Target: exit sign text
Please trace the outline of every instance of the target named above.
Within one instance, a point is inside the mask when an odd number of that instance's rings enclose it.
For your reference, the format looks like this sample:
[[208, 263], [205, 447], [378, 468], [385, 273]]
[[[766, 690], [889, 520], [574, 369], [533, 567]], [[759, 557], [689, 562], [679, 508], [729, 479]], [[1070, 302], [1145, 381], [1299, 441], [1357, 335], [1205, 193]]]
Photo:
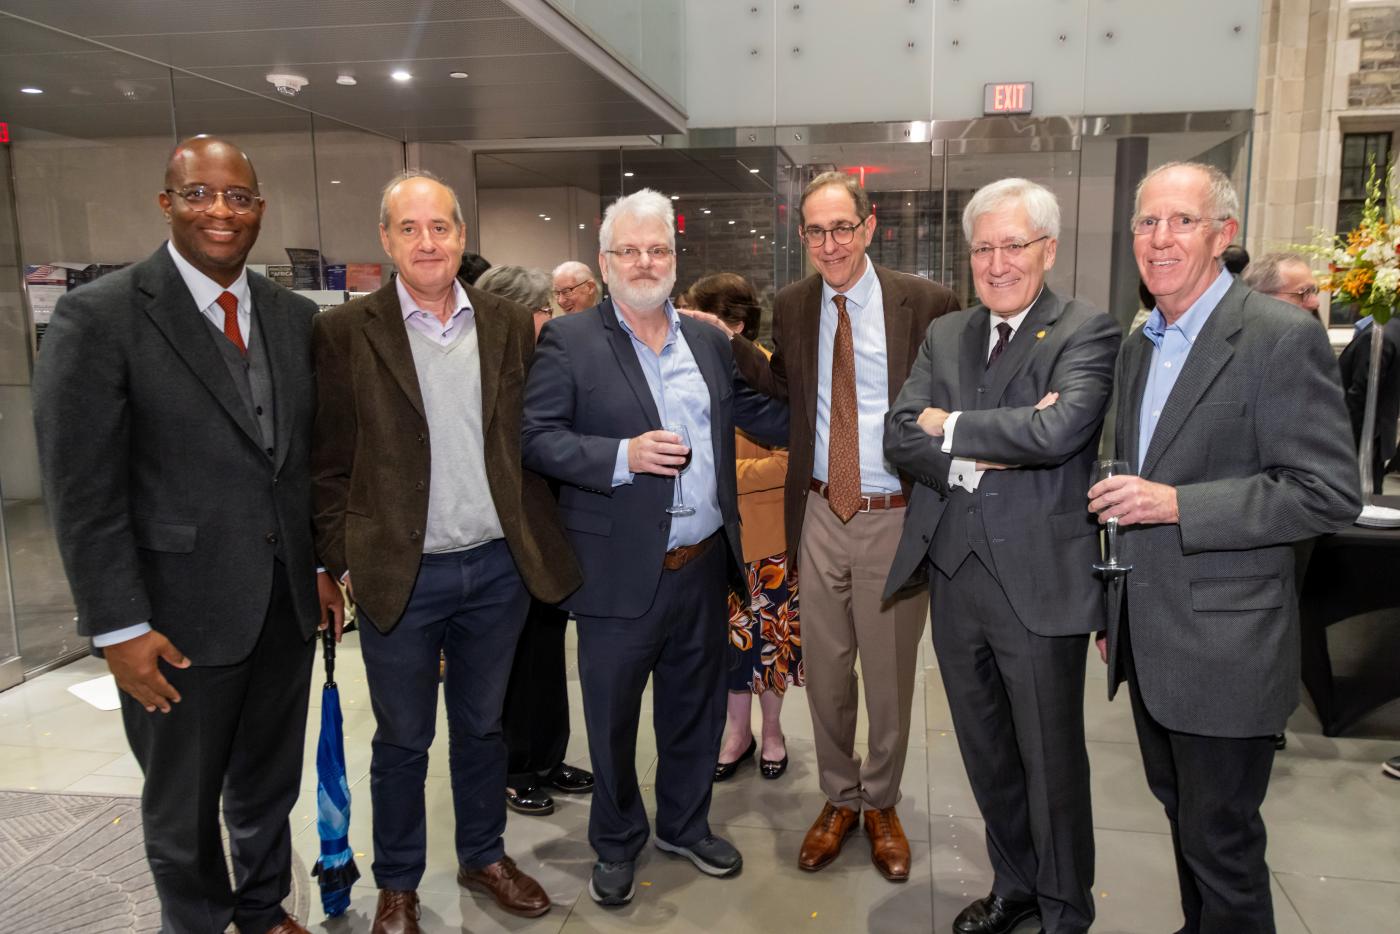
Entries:
[[1033, 96], [1033, 85], [1030, 81], [1016, 83], [989, 83], [984, 86], [984, 115], [1019, 114], [1028, 114], [1032, 112]]

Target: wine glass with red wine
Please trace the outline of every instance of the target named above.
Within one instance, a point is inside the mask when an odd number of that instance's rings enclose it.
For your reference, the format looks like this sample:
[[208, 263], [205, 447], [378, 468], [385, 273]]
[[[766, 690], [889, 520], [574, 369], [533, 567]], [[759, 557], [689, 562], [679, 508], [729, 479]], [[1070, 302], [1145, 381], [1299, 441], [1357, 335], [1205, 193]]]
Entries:
[[685, 503], [682, 487], [682, 476], [691, 464], [692, 458], [691, 443], [687, 427], [682, 424], [667, 425], [667, 430], [672, 432], [679, 436], [679, 443], [687, 447], [683, 462], [678, 468], [672, 504], [665, 509], [668, 514], [674, 516], [689, 516], [695, 514], [695, 507]]

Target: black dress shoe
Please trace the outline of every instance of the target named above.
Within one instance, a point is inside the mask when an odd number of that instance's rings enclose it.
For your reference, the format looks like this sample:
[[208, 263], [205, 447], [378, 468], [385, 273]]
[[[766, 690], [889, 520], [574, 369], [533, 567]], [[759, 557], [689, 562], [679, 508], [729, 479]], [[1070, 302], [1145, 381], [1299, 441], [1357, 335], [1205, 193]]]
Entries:
[[1286, 734], [1282, 733], [1272, 735], [1272, 737], [1274, 748], [1279, 751], [1285, 750], [1287, 747], [1287, 739]]
[[506, 800], [507, 806], [512, 810], [518, 813], [534, 816], [540, 816], [552, 814], [555, 809], [554, 801], [548, 793], [538, 786], [516, 789], [514, 793], [507, 789]]
[[770, 780], [774, 780], [782, 776], [785, 772], [789, 763], [789, 757], [785, 754], [781, 760], [776, 760], [760, 759], [759, 770], [762, 778]]
[[562, 792], [573, 794], [590, 793], [594, 786], [594, 777], [592, 773], [586, 770], [561, 763], [552, 770], [544, 780], [546, 784]]
[[1036, 901], [1011, 901], [993, 893], [970, 904], [954, 919], [953, 930], [959, 934], [1010, 934], [1019, 923], [1029, 918], [1039, 917], [1039, 907]]
[[731, 778], [737, 771], [739, 765], [753, 758], [757, 749], [757, 740], [751, 738], [750, 744], [741, 756], [735, 761], [728, 763], [717, 763], [714, 771], [713, 782], [722, 782]]

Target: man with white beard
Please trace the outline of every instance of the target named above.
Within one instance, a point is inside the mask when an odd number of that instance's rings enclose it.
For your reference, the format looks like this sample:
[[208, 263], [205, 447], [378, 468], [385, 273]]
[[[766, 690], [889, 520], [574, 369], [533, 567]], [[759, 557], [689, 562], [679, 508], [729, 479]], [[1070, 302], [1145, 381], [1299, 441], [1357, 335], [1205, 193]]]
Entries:
[[521, 454], [525, 467], [560, 481], [559, 513], [583, 568], [584, 584], [561, 604], [577, 618], [579, 670], [595, 785], [588, 837], [598, 856], [588, 890], [595, 901], [608, 906], [625, 905], [635, 893], [635, 863], [650, 833], [635, 770], [636, 741], [643, 689], [654, 678], [653, 718], [658, 750], [655, 847], [690, 861], [705, 874], [727, 877], [741, 869], [742, 857], [730, 843], [712, 834], [708, 822], [711, 788], [725, 717], [724, 666], [728, 623], [726, 584], [746, 595], [737, 505], [734, 441], [735, 423], [768, 444], [787, 440], [787, 406], [750, 390], [738, 377], [728, 340], [718, 330], [678, 315], [668, 298], [675, 283], [674, 219], [669, 198], [645, 188], [610, 205], [601, 225], [599, 263], [612, 297], [596, 307], [545, 324], [526, 384]]

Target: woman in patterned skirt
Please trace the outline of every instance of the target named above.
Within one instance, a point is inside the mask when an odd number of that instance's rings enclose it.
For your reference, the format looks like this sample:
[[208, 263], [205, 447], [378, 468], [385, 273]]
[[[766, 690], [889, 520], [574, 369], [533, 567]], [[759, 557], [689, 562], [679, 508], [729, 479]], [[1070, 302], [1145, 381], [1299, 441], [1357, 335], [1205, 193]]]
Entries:
[[[736, 431], [736, 462], [743, 549], [750, 592], [746, 601], [730, 594], [728, 705], [726, 728], [713, 780], [721, 782], [733, 776], [741, 764], [753, 758], [760, 745], [753, 732], [751, 712], [753, 696], [758, 694], [762, 717], [760, 773], [766, 779], [778, 779], [787, 768], [788, 758], [780, 721], [781, 704], [787, 688], [804, 684], [796, 580], [787, 574], [783, 507], [788, 451], [766, 447]], [[679, 305], [715, 314], [736, 333], [755, 339], [761, 312], [752, 284], [739, 275], [723, 273], [700, 278], [680, 299]]]

